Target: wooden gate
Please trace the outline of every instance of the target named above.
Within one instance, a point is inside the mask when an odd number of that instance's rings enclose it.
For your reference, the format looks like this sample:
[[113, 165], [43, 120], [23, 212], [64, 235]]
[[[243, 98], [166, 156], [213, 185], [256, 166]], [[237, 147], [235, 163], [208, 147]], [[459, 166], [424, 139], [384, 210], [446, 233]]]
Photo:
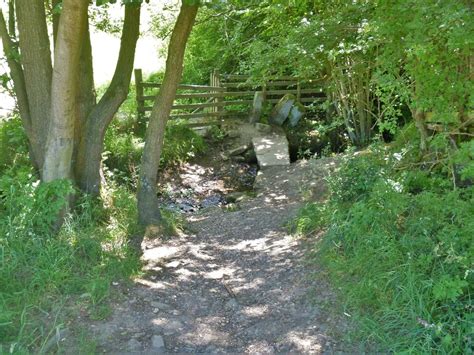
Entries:
[[[248, 82], [249, 75], [221, 74], [216, 70], [210, 74], [210, 85], [180, 84], [178, 88], [170, 119], [189, 119], [192, 126], [198, 120], [213, 118], [212, 122], [205, 123], [219, 123], [224, 117], [248, 117], [253, 101], [253, 97], [257, 91], [265, 92], [266, 102], [275, 103], [285, 94], [294, 94], [298, 101], [306, 105], [325, 99], [322, 85], [310, 80], [305, 81], [289, 76], [282, 76], [269, 79], [262, 85], [256, 85]], [[161, 83], [144, 82], [141, 69], [135, 69], [137, 110], [139, 115], [143, 115], [152, 110], [153, 103], [158, 89], [161, 87]]]

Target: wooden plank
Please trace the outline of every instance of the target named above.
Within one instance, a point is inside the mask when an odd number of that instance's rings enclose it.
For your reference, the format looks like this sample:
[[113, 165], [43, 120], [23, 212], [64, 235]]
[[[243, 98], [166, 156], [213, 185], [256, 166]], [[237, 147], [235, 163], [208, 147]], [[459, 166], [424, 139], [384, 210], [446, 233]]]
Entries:
[[229, 101], [213, 102], [207, 103], [185, 104], [180, 104], [174, 105], [173, 104], [172, 109], [195, 109], [213, 107], [223, 107], [233, 105], [243, 105], [252, 104], [253, 100], [236, 100], [234, 101]]
[[[284, 95], [289, 93], [292, 94], [298, 95], [298, 91], [295, 87], [295, 89], [279, 90], [269, 90], [267, 91], [267, 95], [271, 96], [272, 95]], [[301, 95], [307, 94], [308, 95], [318, 95], [316, 96], [326, 95], [321, 91], [317, 89], [301, 89], [300, 92]]]
[[230, 116], [241, 116], [239, 115], [245, 116], [249, 114], [247, 113], [238, 112], [234, 111], [235, 112], [229, 111], [228, 111], [220, 113], [219, 112], [199, 113], [190, 114], [192, 113], [170, 115], [170, 118], [175, 119], [180, 119], [199, 118], [213, 117]]
[[243, 74], [242, 74], [221, 74], [221, 78], [222, 77], [229, 80], [246, 79], [247, 79], [251, 76]]
[[[192, 90], [213, 91], [225, 91], [225, 89], [221, 87], [218, 87], [203, 85], [183, 84], [178, 85], [178, 90]], [[162, 84], [161, 83], [157, 83], [143, 82], [142, 85], [143, 87], [154, 88], [160, 88]]]
[[288, 89], [284, 90], [267, 90], [266, 93], [267, 96], [277, 95], [294, 94], [296, 95], [297, 94], [297, 90], [295, 89]]
[[[183, 99], [206, 98], [213, 98], [211, 97], [221, 98], [235, 96], [253, 96], [255, 92], [256, 91], [235, 91], [231, 92], [227, 92], [211, 93], [213, 92], [205, 93], [193, 93], [177, 94], [175, 98], [178, 99]], [[154, 100], [156, 96], [154, 95], [144, 95], [141, 99], [142, 101], [147, 100]]]
[[[254, 95], [255, 91], [244, 91], [242, 92], [233, 92], [211, 93], [184, 94], [177, 94], [175, 98], [180, 99], [207, 98], [217, 97], [222, 98], [226, 97], [245, 96], [249, 96]], [[298, 90], [270, 90], [265, 92], [267, 96], [281, 95], [290, 94], [298, 95]], [[315, 98], [324, 98], [326, 95], [322, 92], [317, 90], [309, 89], [301, 89], [300, 95], [305, 94], [311, 94]], [[144, 100], [154, 100], [156, 96], [143, 96], [141, 99], [137, 98], [137, 102], [143, 105], [137, 105], [140, 110], [144, 104]], [[246, 104], [253, 102], [250, 100], [241, 100]], [[304, 97], [300, 101], [303, 99], [309, 99]], [[199, 103], [194, 105], [200, 105]]]
[[139, 115], [143, 113], [144, 111], [143, 89], [142, 82], [143, 82], [142, 71], [141, 69], [136, 69], [135, 68], [134, 73], [136, 88], [136, 92], [137, 110]]
[[[310, 98], [301, 98], [300, 102], [303, 103], [310, 103], [320, 101], [322, 101], [326, 98], [318, 98], [312, 97]], [[280, 99], [276, 98], [274, 99], [268, 99], [265, 101], [272, 103], [278, 103]]]
[[[221, 77], [228, 80], [233, 80], [233, 81], [241, 79], [246, 79], [250, 78], [250, 75], [240, 74], [221, 74]], [[279, 76], [269, 77], [267, 79], [268, 81], [275, 80], [279, 81], [282, 80], [291, 80], [298, 81], [299, 79], [300, 78], [294, 76], [282, 75], [283, 76]]]
[[253, 88], [257, 88], [257, 89], [262, 87], [262, 85], [256, 86], [252, 86], [254, 85], [243, 82], [224, 82], [222, 83], [221, 83], [224, 88], [237, 88], [244, 87], [248, 88], [249, 87]]
[[227, 92], [223, 91], [225, 92], [213, 93], [194, 93], [178, 94], [176, 95], [176, 99], [189, 99], [198, 98], [217, 97], [238, 96], [253, 96], [255, 92], [256, 91], [243, 91]]
[[323, 93], [324, 91], [324, 89], [322, 88], [311, 88], [309, 89], [301, 89], [301, 93], [304, 94], [314, 94]]
[[270, 81], [266, 83], [267, 87], [285, 86], [296, 86], [298, 82], [295, 80], [293, 81]]
[[215, 121], [197, 122], [185, 122], [184, 125], [188, 127], [201, 127], [208, 126], [221, 125], [223, 122], [220, 120], [215, 120]]
[[316, 98], [312, 97], [314, 98], [302, 98], [300, 101], [300, 102], [305, 103], [320, 102], [325, 100], [325, 97], [314, 97]]

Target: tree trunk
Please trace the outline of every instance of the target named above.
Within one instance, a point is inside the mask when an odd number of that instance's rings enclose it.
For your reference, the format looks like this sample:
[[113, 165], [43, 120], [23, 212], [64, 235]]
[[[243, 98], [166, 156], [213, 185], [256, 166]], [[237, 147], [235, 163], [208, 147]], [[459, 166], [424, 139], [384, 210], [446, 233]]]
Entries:
[[88, 0], [64, 0], [62, 12], [59, 23], [55, 53], [55, 65], [52, 80], [51, 95], [52, 93], [50, 126], [49, 128], [42, 176], [44, 183], [58, 179], [71, 179], [71, 161], [74, 144], [74, 127], [76, 116], [76, 98], [79, 61], [86, 17], [87, 16]]
[[8, 33], [6, 23], [2, 12], [0, 10], [0, 38], [1, 36], [5, 56], [10, 69], [10, 74], [13, 82], [13, 86], [17, 101], [18, 106], [25, 131], [29, 139], [34, 135], [29, 109], [27, 93], [26, 92], [25, 79], [21, 65], [17, 60], [18, 54], [15, 46]]
[[105, 132], [110, 123], [120, 106], [127, 97], [129, 89], [133, 68], [136, 45], [139, 35], [140, 13], [140, 5], [129, 4], [125, 6], [125, 16], [123, 28], [119, 55], [114, 75], [110, 85], [98, 104], [93, 108], [83, 127], [78, 150], [75, 172], [78, 185], [84, 192], [95, 195], [99, 194], [100, 186], [100, 170], [104, 141]]
[[16, 31], [15, 12], [14, 0], [9, 0], [8, 3], [9, 12], [8, 21], [8, 30], [12, 38], [16, 37]]
[[60, 17], [60, 13], [58, 12], [58, 8], [61, 4], [61, 0], [52, 0], [51, 3], [52, 18], [53, 30], [53, 41], [54, 45], [55, 45], [57, 37], [59, 22]]
[[420, 149], [422, 152], [426, 152], [428, 148], [428, 138], [429, 136], [428, 131], [425, 120], [426, 116], [425, 112], [424, 111], [419, 109], [415, 109], [412, 113], [413, 116], [415, 121], [415, 125], [417, 128], [419, 132], [420, 136]]
[[184, 55], [187, 41], [193, 26], [199, 5], [187, 5], [182, 3], [179, 15], [172, 33], [169, 46], [165, 73], [161, 88], [158, 93], [151, 113], [147, 130], [144, 150], [141, 163], [139, 184], [137, 196], [138, 202], [139, 222], [143, 225], [156, 225], [162, 222], [156, 195], [157, 173], [159, 165], [161, 152], [164, 141], [165, 128], [175, 97], [177, 88], [182, 75]]
[[77, 79], [79, 83], [76, 99], [77, 105], [77, 110], [75, 126], [74, 145], [73, 158], [72, 165], [74, 170], [78, 160], [79, 148], [80, 142], [84, 133], [84, 128], [86, 124], [87, 120], [96, 104], [96, 96], [93, 73], [93, 61], [88, 18], [86, 18], [85, 27], [84, 40], [82, 44], [81, 52], [78, 75], [80, 76]]
[[33, 151], [36, 165], [40, 168], [40, 174], [43, 163], [50, 115], [51, 91], [52, 65], [51, 60], [50, 44], [48, 34], [44, 4], [44, 0], [16, 0], [16, 8], [20, 46], [21, 61], [23, 68], [25, 80], [25, 85], [32, 125], [32, 134], [29, 138]]

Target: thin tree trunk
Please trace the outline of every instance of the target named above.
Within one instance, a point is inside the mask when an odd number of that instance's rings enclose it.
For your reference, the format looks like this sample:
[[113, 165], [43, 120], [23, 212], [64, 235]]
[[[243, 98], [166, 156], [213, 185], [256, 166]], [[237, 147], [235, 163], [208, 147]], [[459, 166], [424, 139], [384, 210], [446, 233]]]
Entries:
[[15, 38], [16, 36], [15, 8], [13, 0], [9, 0], [8, 3], [9, 7], [8, 14], [9, 12], [8, 21], [8, 30], [11, 38]]
[[77, 105], [77, 112], [75, 126], [74, 151], [73, 154], [73, 168], [74, 170], [78, 159], [80, 141], [84, 134], [84, 128], [88, 118], [96, 104], [96, 96], [93, 73], [93, 61], [88, 18], [86, 18], [84, 38], [82, 45], [81, 52], [78, 75], [80, 76], [77, 79], [79, 83], [76, 99]]
[[28, 98], [26, 93], [25, 80], [23, 73], [23, 70], [20, 64], [16, 59], [18, 53], [16, 48], [8, 33], [3, 13], [0, 10], [0, 36], [2, 40], [3, 48], [5, 56], [10, 69], [10, 74], [13, 82], [14, 90], [16, 96], [21, 118], [27, 135], [28, 137], [32, 136], [32, 126], [28, 103]]
[[60, 14], [58, 11], [58, 5], [59, 7], [62, 0], [52, 0], [51, 3], [52, 16], [53, 32], [53, 38], [54, 44], [56, 43], [58, 28], [60, 16]]
[[41, 168], [43, 164], [48, 128], [50, 117], [51, 89], [52, 68], [50, 46], [44, 4], [44, 0], [16, 0], [16, 9], [18, 29], [20, 42], [21, 62], [24, 70], [25, 84], [33, 133], [30, 139], [36, 161], [41, 173]]
[[139, 222], [143, 225], [157, 225], [161, 222], [161, 218], [156, 193], [157, 175], [164, 138], [166, 124], [175, 98], [177, 88], [182, 75], [184, 55], [187, 41], [193, 26], [198, 9], [198, 5], [187, 5], [183, 3], [171, 36], [169, 47], [165, 73], [162, 85], [157, 96], [151, 113], [147, 130], [144, 150], [141, 163], [139, 184], [137, 196], [138, 202]]
[[136, 45], [139, 35], [140, 15], [140, 6], [131, 4], [125, 6], [125, 16], [123, 28], [119, 55], [114, 75], [110, 85], [98, 103], [92, 110], [83, 127], [77, 157], [75, 172], [78, 185], [84, 192], [97, 195], [100, 189], [100, 170], [104, 141], [105, 132], [110, 123], [120, 106], [127, 97], [133, 70], [134, 60]]
[[414, 118], [415, 122], [415, 126], [416, 126], [419, 132], [420, 136], [420, 150], [423, 152], [427, 151], [428, 147], [428, 138], [429, 136], [428, 131], [425, 120], [426, 116], [425, 112], [424, 111], [416, 108], [412, 114]]
[[82, 40], [85, 28], [85, 19], [87, 15], [88, 0], [64, 0], [63, 7], [58, 29], [57, 41], [55, 49], [55, 64], [52, 81], [51, 117], [42, 176], [44, 183], [58, 179], [71, 179], [71, 161], [74, 143], [74, 126], [76, 115], [76, 97], [79, 62]]

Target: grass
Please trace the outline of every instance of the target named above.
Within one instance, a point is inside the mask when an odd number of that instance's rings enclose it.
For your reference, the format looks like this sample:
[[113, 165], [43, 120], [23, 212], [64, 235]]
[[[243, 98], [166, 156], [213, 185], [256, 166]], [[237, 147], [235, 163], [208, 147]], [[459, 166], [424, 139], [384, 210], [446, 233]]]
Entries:
[[453, 190], [440, 173], [433, 172], [429, 177], [424, 171], [404, 171], [394, 170], [389, 151], [377, 151], [372, 154], [355, 157], [345, 162], [339, 170], [329, 180], [331, 195], [327, 204], [309, 204], [302, 210], [292, 226], [296, 232], [310, 235], [315, 232], [324, 232], [324, 238], [315, 245], [314, 261], [323, 264], [334, 286], [338, 290], [348, 311], [356, 321], [355, 336], [367, 343], [368, 348], [382, 352], [468, 354], [474, 349], [474, 302], [473, 297], [474, 231], [474, 187]]
[[93, 319], [103, 319], [110, 314], [107, 301], [111, 293], [112, 281], [126, 279], [139, 272], [141, 266], [138, 257], [128, 245], [129, 236], [137, 234], [135, 199], [133, 195], [124, 187], [113, 187], [110, 192], [110, 204], [103, 208], [98, 201], [85, 197], [80, 197], [76, 210], [69, 216], [58, 234], [50, 234], [52, 218], [62, 206], [70, 187], [66, 185], [58, 186], [38, 185], [33, 175], [20, 170], [4, 174], [0, 180], [4, 194], [0, 210], [0, 353], [17, 352], [22, 353], [41, 348], [64, 320], [65, 304], [79, 303], [87, 309], [88, 316]]
[[[143, 139], [140, 135], [144, 133], [137, 124], [133, 90], [107, 133], [105, 145], [108, 151], [105, 171], [108, 183], [101, 200], [97, 200], [76, 194], [78, 198], [74, 211], [69, 215], [59, 233], [51, 233], [52, 227], [58, 213], [64, 206], [66, 196], [73, 192], [73, 186], [63, 181], [41, 185], [29, 165], [27, 143], [20, 121], [16, 119], [7, 120], [0, 125], [0, 353], [27, 353], [41, 349], [64, 324], [69, 313], [79, 307], [91, 319], [104, 319], [110, 315], [111, 309], [108, 302], [113, 292], [112, 283], [120, 280], [124, 282], [142, 271], [138, 255], [129, 244], [130, 240], [143, 232], [137, 224], [136, 198], [134, 192]], [[191, 130], [181, 125], [171, 125], [167, 130], [167, 136], [161, 166], [179, 164], [204, 151], [206, 147], [204, 141]], [[184, 221], [176, 214], [163, 211], [164, 229], [167, 235], [174, 235], [184, 228]], [[93, 353], [95, 345], [84, 336], [82, 347], [85, 353]]]

